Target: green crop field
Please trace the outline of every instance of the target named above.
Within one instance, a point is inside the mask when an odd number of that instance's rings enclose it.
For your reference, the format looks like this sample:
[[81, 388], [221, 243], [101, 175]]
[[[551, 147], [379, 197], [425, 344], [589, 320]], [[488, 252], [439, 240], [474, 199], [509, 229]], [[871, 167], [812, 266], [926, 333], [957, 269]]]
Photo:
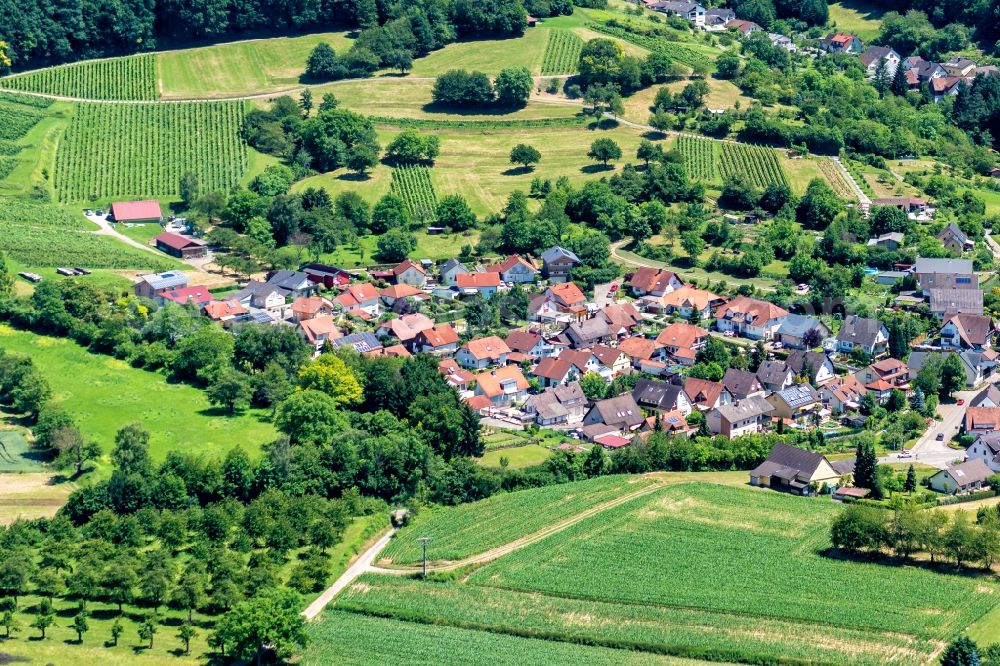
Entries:
[[421, 558], [421, 549], [415, 539], [420, 536], [430, 536], [432, 541], [428, 549], [428, 558], [435, 560], [456, 560], [485, 551], [536, 531], [554, 522], [568, 518], [595, 505], [646, 487], [655, 481], [650, 477], [609, 476], [598, 480], [579, 482], [496, 495], [478, 502], [421, 513], [395, 536], [383, 553], [384, 557], [396, 563], [416, 563]]
[[155, 100], [157, 96], [156, 56], [151, 53], [134, 56], [84, 62], [48, 68], [25, 74], [0, 79], [1, 87], [60, 96], [96, 100]]
[[244, 102], [207, 102], [202, 103], [150, 104], [111, 104], [89, 103], [80, 105], [58, 149], [55, 185], [61, 201], [90, 201], [111, 197], [166, 197], [177, 194], [180, 175], [187, 171], [195, 172], [203, 191], [226, 191], [240, 182], [247, 167], [247, 150], [239, 134], [244, 112]]
[[579, 59], [583, 44], [583, 40], [571, 31], [563, 29], [554, 29], [549, 31], [549, 36], [546, 46], [541, 71], [542, 75], [572, 73], [577, 70]]
[[736, 176], [745, 178], [755, 187], [762, 189], [773, 183], [787, 185], [788, 181], [775, 150], [768, 147], [747, 144], [728, 142], [723, 142], [720, 158], [719, 169], [724, 178]]
[[689, 176], [693, 179], [708, 182], [717, 181], [715, 165], [716, 142], [711, 140], [685, 134], [678, 135], [676, 147], [683, 159], [684, 165]]
[[327, 610], [319, 622], [310, 625], [310, 645], [299, 663], [303, 666], [326, 666], [330, 664], [378, 664], [382, 666], [411, 666], [418, 664], [441, 666], [576, 666], [583, 663], [594, 666], [704, 666], [707, 662], [540, 640], [444, 626], [419, 625], [395, 620]]
[[[4, 118], [0, 126], [0, 140], [7, 142], [12, 142], [22, 138], [38, 123], [49, 114], [44, 110], [49, 104], [49, 100], [11, 93], [0, 93], [0, 117]], [[40, 105], [33, 103], [36, 99], [46, 104]], [[8, 147], [7, 152], [13, 149]]]
[[133, 368], [124, 362], [107, 356], [92, 354], [70, 340], [43, 336], [0, 325], [0, 348], [8, 352], [29, 355], [52, 386], [54, 401], [67, 409], [74, 417], [84, 436], [97, 442], [105, 452], [110, 451], [116, 431], [123, 425], [138, 422], [150, 431], [151, 456], [161, 461], [171, 449], [220, 457], [238, 444], [254, 456], [262, 444], [272, 440], [276, 433], [263, 412], [254, 410], [232, 416], [212, 407], [203, 392], [185, 384], [167, 382], [162, 375]]
[[172, 259], [126, 245], [114, 238], [93, 233], [95, 227], [81, 215], [75, 215], [55, 205], [35, 204], [24, 200], [0, 197], [0, 222], [4, 230], [0, 237], [0, 250], [17, 262], [30, 268], [68, 266], [79, 266], [88, 268], [165, 270], [180, 265]]
[[422, 219], [433, 215], [437, 205], [437, 200], [430, 174], [430, 168], [415, 164], [393, 168], [390, 191], [404, 201], [411, 218], [415, 220]]
[[[828, 558], [830, 520], [839, 508], [833, 502], [705, 483], [682, 483], [668, 486], [585, 519], [540, 541], [505, 555], [456, 582], [429, 582], [367, 573], [336, 601], [336, 609], [424, 624], [443, 625], [510, 635], [728, 662], [868, 666], [924, 664], [947, 641], [1000, 605], [1000, 588], [987, 579], [951, 575], [915, 567], [890, 566]], [[401, 560], [416, 560], [418, 534], [430, 536], [429, 557], [457, 557], [497, 545], [483, 534], [502, 532], [508, 541], [535, 530], [538, 514], [554, 525], [563, 516], [600, 502], [597, 498], [572, 506], [606, 480], [575, 483], [561, 506], [543, 498], [544, 489], [516, 493], [481, 503], [420, 516], [390, 544]]]

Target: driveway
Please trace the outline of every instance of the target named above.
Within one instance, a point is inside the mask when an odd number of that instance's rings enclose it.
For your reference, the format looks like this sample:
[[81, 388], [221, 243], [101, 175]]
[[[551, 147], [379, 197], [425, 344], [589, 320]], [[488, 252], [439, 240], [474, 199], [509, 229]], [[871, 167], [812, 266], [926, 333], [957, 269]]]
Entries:
[[[616, 302], [615, 296], [622, 289], [623, 280], [620, 279], [604, 284], [598, 284], [594, 286], [594, 297], [593, 301], [600, 309]], [[617, 285], [617, 289], [615, 293], [611, 293], [611, 289], [613, 285]]]

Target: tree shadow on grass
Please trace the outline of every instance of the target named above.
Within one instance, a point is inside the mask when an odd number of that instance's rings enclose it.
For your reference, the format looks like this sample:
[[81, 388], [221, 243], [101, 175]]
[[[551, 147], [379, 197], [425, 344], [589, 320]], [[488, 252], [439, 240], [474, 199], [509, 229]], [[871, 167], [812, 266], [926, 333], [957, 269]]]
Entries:
[[667, 132], [661, 131], [647, 131], [642, 134], [642, 137], [648, 140], [652, 141], [656, 141], [665, 140], [668, 136]]
[[513, 176], [524, 175], [530, 173], [534, 171], [533, 167], [518, 166], [509, 168], [501, 173], [501, 175], [508, 176]]
[[592, 174], [596, 173], [609, 172], [614, 170], [614, 165], [594, 164], [586, 165], [580, 168], [580, 172], [586, 174]]
[[352, 182], [365, 182], [371, 179], [371, 175], [366, 172], [361, 173], [353, 172], [346, 172], [336, 176], [337, 180]]
[[485, 105], [453, 106], [434, 102], [430, 102], [421, 107], [424, 112], [428, 113], [466, 116], [471, 115], [504, 117], [524, 107], [517, 107]]
[[587, 129], [594, 131], [601, 130], [610, 130], [618, 127], [620, 123], [616, 119], [608, 117], [604, 117], [599, 120], [595, 120], [587, 125]]

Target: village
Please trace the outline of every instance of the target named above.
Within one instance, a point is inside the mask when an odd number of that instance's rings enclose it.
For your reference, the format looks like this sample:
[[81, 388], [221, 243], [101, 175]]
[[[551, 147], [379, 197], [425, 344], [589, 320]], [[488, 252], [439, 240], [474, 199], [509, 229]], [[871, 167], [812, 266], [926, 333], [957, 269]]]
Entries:
[[[891, 308], [919, 313], [933, 322], [930, 334], [915, 342], [906, 363], [890, 355], [890, 332], [882, 321], [838, 311], [820, 314], [792, 313], [764, 299], [742, 294], [724, 296], [688, 283], [671, 270], [640, 266], [612, 283], [596, 286], [590, 299], [571, 278], [580, 259], [567, 248], [552, 246], [536, 257], [513, 254], [491, 262], [410, 260], [351, 271], [319, 263], [306, 263], [297, 270], [279, 270], [218, 297], [177, 271], [140, 276], [133, 290], [138, 297], [193, 308], [227, 330], [242, 324], [292, 326], [317, 355], [346, 345], [367, 356], [432, 355], [443, 378], [493, 431], [543, 429], [563, 435], [559, 448], [580, 451], [591, 445], [617, 451], [658, 431], [677, 436], [709, 435], [729, 438], [773, 432], [817, 432], [839, 439], [865, 429], [872, 409], [889, 404], [895, 411], [914, 403], [913, 381], [924, 367], [954, 356], [963, 370], [959, 396], [938, 406], [948, 418], [928, 420], [898, 451], [885, 451], [883, 462], [921, 462], [943, 470], [927, 478], [927, 486], [946, 495], [979, 492], [1000, 468], [1000, 391], [992, 383], [998, 377], [997, 324], [984, 313], [983, 296], [971, 259], [925, 257], [866, 277], [895, 290]], [[830, 461], [821, 454], [778, 443], [767, 460], [750, 473], [750, 483], [808, 495], [822, 489], [841, 499], [863, 497], [868, 490], [850, 488], [854, 457]], [[203, 260], [210, 251], [205, 242], [174, 226], [151, 241], [159, 251], [184, 260]], [[162, 223], [157, 202], [113, 204], [110, 219], [119, 223]], [[952, 222], [936, 236], [944, 248], [959, 257], [973, 242]], [[912, 219], [933, 219], [934, 210], [922, 200], [905, 198], [877, 203], [900, 208]], [[496, 310], [491, 333], [485, 336], [468, 321], [470, 307]], [[903, 235], [888, 233], [867, 242], [895, 250]], [[966, 454], [947, 445], [960, 436], [971, 443]]]

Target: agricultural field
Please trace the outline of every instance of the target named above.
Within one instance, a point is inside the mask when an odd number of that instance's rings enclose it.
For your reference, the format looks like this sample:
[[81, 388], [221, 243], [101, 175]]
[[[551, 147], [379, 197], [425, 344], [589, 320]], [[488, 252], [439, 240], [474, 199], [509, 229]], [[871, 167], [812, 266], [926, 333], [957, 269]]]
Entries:
[[408, 75], [412, 77], [436, 77], [452, 69], [459, 67], [469, 70], [480, 71], [490, 76], [494, 76], [502, 69], [509, 67], [525, 67], [533, 74], [540, 73], [547, 41], [547, 30], [529, 29], [521, 37], [509, 39], [460, 41], [452, 43], [421, 58], [414, 60], [412, 69]]
[[775, 150], [768, 147], [729, 142], [722, 142], [721, 147], [719, 170], [723, 178], [738, 176], [745, 178], [755, 187], [759, 189], [763, 189], [773, 183], [788, 185], [788, 181]]
[[124, 425], [138, 421], [151, 432], [150, 452], [155, 461], [161, 461], [169, 450], [183, 450], [221, 457], [234, 446], [241, 446], [254, 457], [262, 444], [277, 436], [264, 411], [252, 410], [231, 416], [209, 404], [204, 392], [186, 384], [166, 382], [160, 374], [133, 368], [123, 361], [106, 356], [92, 354], [68, 339], [48, 337], [0, 325], [0, 348], [10, 353], [29, 355], [53, 388], [53, 401], [71, 412], [86, 439], [96, 441], [105, 452], [110, 451], [116, 431]]
[[614, 37], [637, 45], [651, 52], [659, 52], [676, 61], [691, 68], [696, 68], [716, 59], [720, 51], [713, 47], [701, 44], [696, 44], [671, 40], [664, 37], [659, 37], [642, 34], [620, 25], [609, 25], [602, 23], [588, 23], [586, 28], [604, 35]]
[[325, 666], [331, 664], [379, 664], [383, 666], [411, 666], [415, 664], [434, 664], [438, 666], [574, 666], [585, 663], [593, 666], [707, 666], [707, 662], [628, 651], [555, 642], [452, 627], [409, 623], [391, 619], [327, 610], [319, 621], [309, 625], [311, 642], [300, 662], [301, 666]]
[[289, 37], [246, 40], [190, 49], [162, 52], [157, 54], [161, 94], [164, 99], [208, 99], [229, 96], [276, 92], [300, 87], [299, 78], [303, 73], [309, 53], [319, 42], [329, 43], [339, 55], [350, 47], [351, 41], [346, 32], [331, 32]]
[[77, 487], [74, 483], [62, 481], [57, 477], [45, 472], [0, 472], [0, 526], [9, 524], [18, 519], [31, 520], [37, 518], [53, 516], [65, 502], [68, 496]]
[[244, 102], [195, 102], [170, 104], [111, 104], [89, 103], [79, 105], [58, 149], [55, 188], [62, 202], [82, 202], [111, 197], [168, 197], [177, 194], [180, 175], [190, 170], [197, 174], [202, 191], [226, 191], [240, 182], [247, 167], [247, 149], [239, 135], [244, 111]]
[[0, 87], [59, 96], [95, 100], [154, 100], [158, 98], [157, 89], [156, 57], [153, 53], [133, 56], [89, 61], [54, 67], [0, 79]]
[[[894, 567], [828, 558], [830, 520], [839, 507], [832, 502], [709, 483], [675, 483], [607, 510], [523, 548], [502, 556], [457, 582], [428, 582], [366, 573], [337, 599], [335, 610], [415, 622], [414, 629], [427, 624], [549, 640], [729, 662], [786, 664], [790, 655], [809, 663], [863, 666], [924, 664], [947, 641], [1000, 605], [1000, 588], [991, 582], [910, 567]], [[431, 535], [429, 556], [442, 541], [450, 553], [482, 552], [495, 544], [484, 542], [483, 531], [464, 527], [481, 517], [485, 526], [518, 524], [539, 513], [548, 514], [550, 526], [559, 520], [539, 494], [543, 489], [511, 494], [501, 506], [462, 517], [463, 506], [420, 517], [399, 536]], [[408, 546], [413, 561], [420, 550], [397, 537], [389, 547]], [[534, 529], [526, 524], [520, 533], [510, 529], [508, 540]], [[592, 481], [573, 484], [582, 495]], [[408, 627], [392, 635], [406, 636]]]
[[[436, 158], [430, 175], [436, 195], [462, 194], [477, 215], [485, 216], [502, 209], [510, 193], [517, 189], [528, 192], [533, 178], [541, 175], [554, 181], [561, 176], [566, 176], [575, 187], [589, 180], [611, 176], [613, 171], [595, 169], [592, 161], [586, 157], [588, 147], [597, 137], [613, 138], [622, 148], [624, 158], [615, 165], [617, 170], [627, 162], [636, 162], [635, 153], [642, 138], [643, 130], [622, 126], [607, 130], [596, 130], [587, 125], [575, 124], [571, 126], [481, 129], [461, 127], [430, 130], [440, 138], [440, 155]], [[306, 178], [295, 185], [296, 192], [305, 187], [324, 187], [333, 197], [345, 190], [355, 191], [372, 204], [389, 191], [392, 178], [392, 168], [380, 163], [361, 181], [343, 170]], [[538, 148], [542, 156], [537, 171], [512, 170], [509, 161], [510, 150], [519, 143], [527, 143]], [[380, 144], [387, 145], [401, 130], [379, 127], [378, 134]]]
[[157, 271], [177, 267], [178, 263], [167, 257], [128, 246], [109, 236], [94, 234], [95, 226], [81, 215], [76, 215], [55, 205], [35, 204], [24, 200], [0, 197], [0, 221], [5, 231], [0, 236], [0, 250], [16, 262], [28, 267], [80, 266], [95, 269], [141, 269]]
[[408, 165], [393, 168], [390, 191], [404, 201], [412, 220], [422, 220], [433, 216], [437, 206], [437, 199], [428, 167], [419, 165]]
[[549, 37], [546, 46], [541, 71], [541, 75], [567, 74], [575, 72], [578, 66], [579, 58], [583, 45], [583, 40], [571, 31], [563, 29], [551, 29], [549, 33]]
[[657, 481], [651, 477], [610, 476], [599, 479], [495, 495], [479, 502], [422, 512], [396, 535], [382, 554], [385, 559], [397, 564], [410, 564], [420, 561], [421, 549], [414, 539], [419, 536], [431, 536], [432, 544], [427, 551], [430, 560], [455, 560], [479, 553], [532, 533], [548, 525], [570, 517], [597, 504], [646, 488]]
[[715, 167], [717, 142], [707, 139], [685, 134], [680, 134], [677, 139], [676, 148], [682, 157], [685, 168], [692, 179], [707, 182], [714, 182], [718, 180]]
[[[22, 138], [37, 124], [49, 114], [44, 110], [51, 104], [51, 100], [13, 93], [0, 93], [0, 115], [5, 120], [0, 126], [0, 140], [7, 142], [13, 142]], [[4, 143], [7, 147], [3, 150], [5, 155], [16, 152], [12, 143]]]
[[832, 160], [822, 158], [819, 162], [819, 167], [822, 174], [836, 194], [841, 197], [847, 199], [854, 199], [854, 192], [845, 178], [842, 172], [836, 166]]

